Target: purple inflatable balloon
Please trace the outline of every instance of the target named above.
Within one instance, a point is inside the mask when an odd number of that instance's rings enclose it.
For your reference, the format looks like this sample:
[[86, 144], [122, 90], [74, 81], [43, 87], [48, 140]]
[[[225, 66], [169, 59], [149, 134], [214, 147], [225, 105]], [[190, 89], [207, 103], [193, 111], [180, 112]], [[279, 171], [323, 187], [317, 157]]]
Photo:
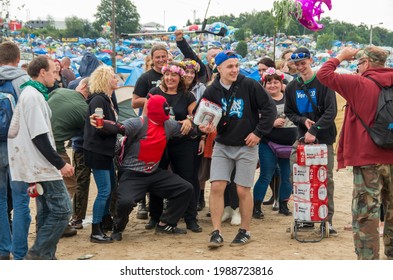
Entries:
[[319, 24], [316, 20], [315, 17], [317, 17], [320, 21], [320, 17], [323, 12], [324, 12], [321, 7], [324, 2], [330, 11], [332, 7], [331, 0], [295, 0], [300, 3], [301, 3], [302, 7], [302, 16], [298, 21], [304, 26], [308, 29], [314, 31], [318, 31], [324, 28], [323, 24]]

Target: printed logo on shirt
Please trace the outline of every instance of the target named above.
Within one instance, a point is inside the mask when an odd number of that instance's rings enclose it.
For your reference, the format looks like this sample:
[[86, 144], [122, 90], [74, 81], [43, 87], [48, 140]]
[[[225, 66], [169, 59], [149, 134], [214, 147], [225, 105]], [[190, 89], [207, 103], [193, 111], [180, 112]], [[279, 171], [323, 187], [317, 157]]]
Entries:
[[[300, 113], [302, 114], [306, 113], [310, 113], [314, 112], [314, 111], [313, 107], [304, 91], [300, 89], [299, 89], [297, 90], [296, 91], [296, 99], [297, 107]], [[312, 100], [317, 104], [316, 92], [316, 88], [309, 88], [308, 91], [310, 95]]]
[[156, 80], [158, 81], [152, 81], [153, 88], [154, 87], [159, 87], [161, 83], [161, 80]]
[[[238, 119], [242, 118], [243, 113], [244, 109], [244, 100], [242, 99], [235, 98], [233, 102], [232, 106], [229, 113], [229, 116], [233, 116], [236, 115]], [[224, 98], [221, 99], [222, 107], [222, 108], [224, 112], [227, 111], [227, 100]]]

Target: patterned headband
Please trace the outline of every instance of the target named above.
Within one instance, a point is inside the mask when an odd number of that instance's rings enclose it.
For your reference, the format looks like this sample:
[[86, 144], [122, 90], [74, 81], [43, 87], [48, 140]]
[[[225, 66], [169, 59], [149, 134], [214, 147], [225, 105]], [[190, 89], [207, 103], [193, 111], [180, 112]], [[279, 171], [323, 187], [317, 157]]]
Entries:
[[200, 64], [194, 60], [186, 60], [181, 62], [182, 66], [184, 66], [184, 68], [189, 69], [193, 69], [197, 74], [200, 70]]
[[262, 80], [264, 82], [266, 78], [264, 77], [269, 76], [270, 76], [275, 74], [279, 76], [282, 79], [280, 80], [284, 80], [284, 74], [279, 70], [274, 69], [276, 68], [270, 67], [263, 73]]
[[171, 73], [175, 73], [177, 74], [181, 76], [179, 77], [183, 77], [185, 74], [185, 73], [184, 69], [176, 65], [172, 65], [174, 64], [170, 65], [165, 65], [164, 68], [163, 66], [161, 71], [163, 75], [164, 74], [168, 71], [173, 72]]

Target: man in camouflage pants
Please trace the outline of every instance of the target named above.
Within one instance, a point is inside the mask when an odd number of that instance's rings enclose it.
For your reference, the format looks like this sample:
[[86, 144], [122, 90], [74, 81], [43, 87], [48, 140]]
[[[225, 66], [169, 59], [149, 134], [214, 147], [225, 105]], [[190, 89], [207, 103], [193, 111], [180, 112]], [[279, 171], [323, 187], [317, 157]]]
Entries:
[[[355, 113], [355, 111], [368, 127], [373, 123], [376, 113], [379, 94], [381, 90], [376, 81], [384, 87], [393, 86], [393, 69], [384, 67], [387, 57], [387, 51], [374, 46], [370, 46], [361, 51], [348, 47], [342, 49], [338, 55], [324, 64], [317, 74], [318, 79], [327, 86], [333, 89], [347, 100], [348, 107], [346, 108], [344, 122], [340, 138], [337, 157], [339, 169], [348, 166], [353, 166], [354, 183], [353, 188], [352, 211], [352, 222], [355, 250], [359, 260], [368, 260], [379, 259], [379, 226], [380, 206], [382, 201], [385, 213], [384, 217], [385, 225], [383, 235], [383, 240], [385, 247], [384, 253], [388, 259], [393, 259], [393, 149], [384, 149], [376, 145], [372, 140], [367, 131]], [[337, 66], [344, 60], [353, 60], [356, 56], [358, 60], [358, 75], [338, 74], [334, 72]]]

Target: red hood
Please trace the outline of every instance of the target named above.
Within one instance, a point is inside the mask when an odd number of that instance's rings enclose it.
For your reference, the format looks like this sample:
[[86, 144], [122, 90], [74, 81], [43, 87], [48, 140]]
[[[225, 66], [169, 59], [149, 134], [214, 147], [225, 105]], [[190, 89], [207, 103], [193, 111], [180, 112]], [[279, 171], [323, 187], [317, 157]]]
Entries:
[[372, 78], [379, 82], [382, 86], [387, 87], [393, 85], [393, 69], [391, 68], [371, 68], [367, 70], [361, 75], [363, 76]]

